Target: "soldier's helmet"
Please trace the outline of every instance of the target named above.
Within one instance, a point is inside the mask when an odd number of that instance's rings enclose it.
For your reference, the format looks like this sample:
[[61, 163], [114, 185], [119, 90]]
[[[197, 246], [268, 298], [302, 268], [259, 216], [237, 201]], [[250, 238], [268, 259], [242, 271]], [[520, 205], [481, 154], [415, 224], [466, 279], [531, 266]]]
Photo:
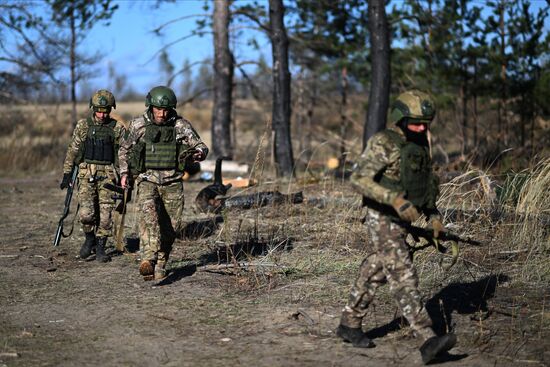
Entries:
[[116, 109], [116, 103], [114, 95], [110, 91], [102, 89], [95, 92], [90, 99], [89, 106], [95, 112], [110, 112], [112, 107]]
[[424, 92], [417, 90], [411, 90], [400, 94], [392, 105], [390, 115], [390, 122], [397, 123], [404, 119], [420, 122], [429, 123], [433, 120], [436, 111], [435, 104], [431, 96]]
[[177, 99], [175, 94], [173, 90], [168, 87], [164, 86], [157, 86], [150, 90], [146, 97], [145, 104], [146, 107], [154, 106], [155, 107], [167, 109], [172, 109], [176, 108], [177, 103]]

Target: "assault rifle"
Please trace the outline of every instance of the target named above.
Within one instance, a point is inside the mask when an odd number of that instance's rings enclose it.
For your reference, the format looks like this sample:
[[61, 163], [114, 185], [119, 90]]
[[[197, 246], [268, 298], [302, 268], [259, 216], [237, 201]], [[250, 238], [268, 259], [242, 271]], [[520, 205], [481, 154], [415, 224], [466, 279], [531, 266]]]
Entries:
[[124, 226], [127, 204], [131, 199], [132, 188], [125, 188], [111, 184], [112, 183], [106, 183], [102, 186], [116, 194], [111, 197], [115, 200], [120, 200], [120, 202], [114, 210], [120, 214], [120, 220], [117, 224], [117, 231], [115, 237], [115, 244], [117, 251], [122, 252], [124, 251], [124, 245], [123, 236]]
[[406, 229], [408, 233], [412, 236], [415, 242], [419, 242], [420, 238], [424, 238], [428, 243], [420, 246], [409, 246], [412, 255], [417, 251], [433, 245], [440, 253], [446, 253], [448, 249], [440, 244], [440, 242], [450, 242], [450, 246], [452, 255], [451, 263], [444, 265], [440, 262], [444, 270], [448, 270], [458, 261], [459, 249], [458, 242], [476, 246], [480, 246], [481, 242], [468, 238], [463, 238], [446, 230], [439, 233], [438, 238], [435, 238], [433, 229], [429, 228], [424, 228], [413, 226], [409, 223], [399, 221], [396, 223]]
[[[408, 233], [410, 233], [415, 240], [418, 241], [420, 237], [425, 239], [429, 242], [434, 242], [435, 238], [433, 229], [429, 228], [424, 228], [413, 226], [408, 223], [402, 223], [398, 223], [403, 227], [407, 229]], [[446, 230], [439, 233], [437, 240], [441, 242], [447, 242], [447, 241], [460, 243], [464, 243], [475, 246], [479, 246], [482, 244], [478, 241], [474, 240], [470, 238], [463, 238]]]
[[70, 175], [70, 179], [65, 199], [63, 213], [58, 223], [57, 229], [53, 243], [54, 246], [58, 246], [62, 237], [65, 238], [71, 235], [72, 231], [72, 227], [69, 234], [64, 234], [63, 231], [64, 219], [68, 216], [71, 202], [78, 175], [78, 165], [75, 164], [72, 169]]

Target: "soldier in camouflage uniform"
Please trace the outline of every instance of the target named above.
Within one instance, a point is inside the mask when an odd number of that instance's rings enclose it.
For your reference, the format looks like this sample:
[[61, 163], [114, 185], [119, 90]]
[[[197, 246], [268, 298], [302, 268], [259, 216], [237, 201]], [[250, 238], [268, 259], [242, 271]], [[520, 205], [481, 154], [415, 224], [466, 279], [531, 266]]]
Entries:
[[359, 275], [351, 290], [349, 300], [343, 311], [337, 333], [341, 338], [357, 347], [375, 347], [373, 343], [362, 330], [362, 321], [378, 287], [388, 283], [402, 313], [423, 343], [420, 349], [424, 363], [430, 362], [437, 355], [452, 348], [456, 342], [456, 337], [453, 333], [437, 337], [432, 329], [432, 322], [422, 302], [418, 287], [418, 277], [405, 239], [407, 232], [398, 222], [412, 222], [419, 218], [420, 212], [426, 215], [436, 237], [444, 230], [435, 200], [439, 194], [437, 177], [433, 174], [427, 135], [428, 127], [435, 114], [435, 105], [428, 94], [415, 90], [400, 94], [392, 107], [390, 118], [394, 125], [370, 138], [351, 178], [354, 189], [364, 196], [364, 202], [368, 207], [366, 221], [375, 251], [361, 263]]
[[192, 126], [190, 122], [178, 115], [175, 109], [177, 102], [174, 92], [169, 87], [159, 86], [152, 89], [147, 95], [145, 104], [147, 109], [142, 116], [133, 120], [130, 125], [128, 135], [121, 144], [119, 152], [121, 183], [123, 187], [127, 187], [134, 172], [138, 173], [135, 184], [137, 188], [137, 203], [140, 215], [139, 230], [141, 253], [140, 274], [146, 278], [163, 279], [166, 275], [165, 267], [177, 232], [181, 231], [184, 198], [182, 177], [186, 162], [196, 162], [204, 160], [208, 153], [208, 149]]
[[63, 189], [68, 187], [72, 168], [74, 164], [79, 164], [78, 183], [78, 195], [80, 207], [79, 216], [85, 236], [85, 241], [80, 250], [80, 258], [87, 258], [95, 249], [97, 261], [110, 262], [110, 257], [105, 252], [105, 246], [112, 229], [112, 212], [116, 203], [112, 197], [112, 192], [102, 187], [105, 182], [115, 183], [117, 179], [116, 169], [117, 153], [120, 138], [126, 132], [123, 124], [110, 117], [111, 108], [116, 108], [115, 98], [112, 93], [107, 90], [97, 90], [90, 99], [89, 107], [93, 110], [87, 118], [78, 121], [69, 144], [63, 167], [63, 178], [59, 188]]

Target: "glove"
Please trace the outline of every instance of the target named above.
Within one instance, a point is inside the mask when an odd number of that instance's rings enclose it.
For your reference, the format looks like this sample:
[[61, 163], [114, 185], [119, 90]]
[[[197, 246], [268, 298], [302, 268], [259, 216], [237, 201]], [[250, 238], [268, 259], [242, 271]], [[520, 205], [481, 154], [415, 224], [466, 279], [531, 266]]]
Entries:
[[395, 210], [401, 219], [408, 222], [413, 222], [418, 219], [420, 215], [414, 205], [408, 200], [404, 198], [403, 193], [394, 199], [392, 203], [392, 206]]
[[197, 162], [199, 161], [203, 161], [206, 157], [204, 153], [201, 149], [196, 149], [197, 150], [192, 154], [193, 161]]
[[70, 174], [68, 173], [64, 173], [63, 176], [62, 180], [60, 184], [60, 188], [61, 190], [65, 189], [69, 187], [70, 179]]
[[439, 238], [439, 235], [440, 233], [445, 231], [445, 228], [440, 220], [441, 219], [435, 218], [430, 221], [430, 225], [433, 230], [433, 234], [435, 239]]

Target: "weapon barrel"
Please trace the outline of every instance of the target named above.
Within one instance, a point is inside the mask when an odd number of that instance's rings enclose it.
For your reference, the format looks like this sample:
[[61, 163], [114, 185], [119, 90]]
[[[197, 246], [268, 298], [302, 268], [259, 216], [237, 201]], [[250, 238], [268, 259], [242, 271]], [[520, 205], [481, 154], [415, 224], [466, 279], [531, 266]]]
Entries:
[[55, 236], [53, 243], [53, 246], [56, 247], [59, 245], [61, 238], [63, 227], [63, 220], [64, 219], [60, 220], [59, 224], [58, 224]]
[[62, 237], [64, 237], [63, 232], [63, 223], [64, 219], [68, 216], [71, 202], [78, 175], [78, 165], [74, 165], [71, 172], [71, 178], [68, 188], [67, 186], [67, 191], [64, 203], [64, 207], [62, 215], [59, 221], [53, 243], [54, 246], [58, 246]]

